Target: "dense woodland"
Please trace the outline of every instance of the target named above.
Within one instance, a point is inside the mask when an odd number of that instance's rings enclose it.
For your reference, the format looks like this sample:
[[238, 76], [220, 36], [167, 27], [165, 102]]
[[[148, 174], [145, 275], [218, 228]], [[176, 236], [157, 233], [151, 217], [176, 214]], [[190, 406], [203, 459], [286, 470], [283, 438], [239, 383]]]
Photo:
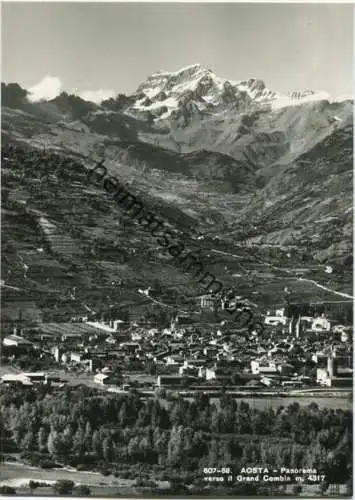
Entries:
[[156, 479], [168, 479], [174, 475], [181, 478], [201, 479], [203, 467], [232, 466], [237, 472], [243, 466], [254, 466], [259, 463], [265, 466], [313, 467], [326, 474], [328, 483], [342, 483], [350, 480], [352, 473], [352, 411], [321, 409], [314, 403], [305, 408], [296, 403], [276, 410], [268, 409], [264, 411], [250, 408], [247, 403], [237, 401], [226, 395], [222, 397], [218, 406], [210, 403], [208, 397], [200, 396], [192, 402], [181, 399], [169, 401], [161, 399], [142, 400], [136, 392], [125, 395], [104, 395], [86, 387], [64, 389], [59, 392], [52, 388], [10, 388], [2, 387], [0, 397], [0, 434], [3, 440], [1, 447], [4, 453], [22, 451], [22, 457], [37, 465], [48, 466], [53, 462], [124, 476], [134, 464], [135, 478], [138, 470], [147, 471]]

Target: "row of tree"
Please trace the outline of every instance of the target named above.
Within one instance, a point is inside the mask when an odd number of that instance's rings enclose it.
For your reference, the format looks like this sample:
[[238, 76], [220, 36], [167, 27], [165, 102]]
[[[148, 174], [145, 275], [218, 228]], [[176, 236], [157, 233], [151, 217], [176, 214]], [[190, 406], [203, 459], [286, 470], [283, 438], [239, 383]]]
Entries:
[[2, 446], [6, 451], [6, 443], [12, 442], [18, 449], [42, 455], [62, 463], [89, 465], [94, 468], [104, 464], [141, 463], [153, 466], [166, 465], [174, 469], [194, 471], [220, 464], [229, 465], [238, 468], [259, 463], [272, 467], [313, 467], [327, 472], [328, 476], [339, 482], [346, 481], [351, 473], [352, 412], [343, 410], [319, 409], [316, 404], [301, 408], [297, 403], [274, 410], [270, 408], [265, 410], [251, 409], [247, 403], [238, 403], [228, 395], [222, 397], [218, 406], [209, 402], [208, 398], [202, 396], [193, 401], [179, 399], [169, 403], [165, 399], [163, 404], [158, 399], [142, 400], [135, 392], [124, 396], [98, 394], [93, 388], [67, 388], [60, 392], [44, 387], [40, 389], [26, 388], [2, 388], [0, 398], [0, 434], [3, 438]]

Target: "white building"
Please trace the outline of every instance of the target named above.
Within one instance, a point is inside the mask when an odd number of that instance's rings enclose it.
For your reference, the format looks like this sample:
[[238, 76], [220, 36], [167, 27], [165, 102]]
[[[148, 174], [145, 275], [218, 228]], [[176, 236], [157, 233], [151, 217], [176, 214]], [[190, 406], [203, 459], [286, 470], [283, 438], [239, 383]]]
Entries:
[[336, 324], [338, 325], [334, 325], [333, 330], [334, 333], [342, 333], [346, 327], [345, 326], [341, 324]]
[[113, 338], [115, 337], [109, 336], [111, 337], [107, 337], [105, 340], [105, 342], [111, 344], [115, 344], [117, 343], [117, 339]]
[[216, 369], [214, 368], [206, 368], [205, 372], [205, 376], [206, 380], [211, 380], [216, 378]]
[[4, 346], [21, 348], [22, 349], [30, 350], [32, 348], [33, 344], [29, 341], [25, 339], [24, 338], [14, 334], [8, 336], [3, 338], [3, 344]]
[[351, 340], [352, 332], [352, 331], [349, 327], [341, 332], [341, 342], [347, 342]]
[[169, 365], [179, 365], [183, 364], [184, 360], [184, 357], [180, 355], [176, 354], [178, 355], [170, 355], [166, 357], [166, 364]]
[[264, 376], [265, 377], [262, 377], [260, 381], [261, 381], [261, 383], [268, 387], [270, 387], [271, 386], [273, 381], [269, 378]]
[[200, 305], [202, 309], [214, 310], [214, 299], [211, 294], [207, 294], [200, 297]]
[[312, 331], [319, 332], [326, 332], [330, 331], [331, 327], [331, 325], [329, 321], [325, 316], [323, 313], [322, 316], [314, 319], [311, 327]]
[[268, 374], [277, 373], [277, 368], [275, 363], [271, 361], [265, 360], [252, 360], [251, 363], [251, 368], [252, 374], [259, 375], [259, 374], [263, 374], [267, 375]]
[[86, 353], [84, 352], [71, 352], [70, 355], [70, 361], [76, 363], [81, 363], [82, 359], [86, 356]]
[[30, 386], [33, 385], [29, 377], [28, 377], [23, 374], [6, 374], [1, 377], [1, 382], [4, 384], [19, 384], [26, 385]]
[[36, 382], [39, 383], [44, 383], [46, 380], [46, 374], [43, 372], [29, 372], [27, 373], [23, 373], [22, 375], [27, 379], [34, 383]]
[[112, 384], [116, 385], [118, 383], [118, 379], [115, 376], [108, 372], [109, 373], [104, 373], [100, 372], [102, 373], [97, 373], [94, 377], [94, 382], [99, 384], [102, 385], [108, 385]]
[[275, 315], [272, 315], [270, 311], [268, 311], [266, 317], [265, 315], [264, 324], [272, 326], [282, 325], [285, 326], [287, 322], [287, 318], [284, 313], [285, 313], [285, 309], [283, 308], [275, 311]]

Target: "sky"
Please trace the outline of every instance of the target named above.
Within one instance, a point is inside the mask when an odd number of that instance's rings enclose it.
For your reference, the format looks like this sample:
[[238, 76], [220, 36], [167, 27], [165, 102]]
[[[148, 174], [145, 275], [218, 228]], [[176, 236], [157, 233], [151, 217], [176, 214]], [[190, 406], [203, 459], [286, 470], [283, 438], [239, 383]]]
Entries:
[[160, 70], [173, 71], [197, 63], [206, 65], [221, 77], [236, 81], [260, 77], [271, 90], [283, 93], [308, 89], [325, 91], [333, 98], [353, 95], [353, 6], [349, 4], [325, 4], [157, 3], [18, 3], [2, 3], [2, 82], [16, 82], [35, 93], [48, 93], [51, 98], [64, 89], [95, 101], [119, 93], [132, 93], [150, 75]]

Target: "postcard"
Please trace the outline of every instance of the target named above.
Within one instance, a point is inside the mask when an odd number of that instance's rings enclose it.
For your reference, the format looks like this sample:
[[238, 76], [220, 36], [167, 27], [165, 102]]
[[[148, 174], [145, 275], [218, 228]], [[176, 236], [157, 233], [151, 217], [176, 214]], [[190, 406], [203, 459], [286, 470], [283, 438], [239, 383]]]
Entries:
[[353, 5], [336, 3], [3, 2], [2, 8], [1, 168], [0, 494], [21, 497], [203, 497], [352, 497], [353, 349]]

